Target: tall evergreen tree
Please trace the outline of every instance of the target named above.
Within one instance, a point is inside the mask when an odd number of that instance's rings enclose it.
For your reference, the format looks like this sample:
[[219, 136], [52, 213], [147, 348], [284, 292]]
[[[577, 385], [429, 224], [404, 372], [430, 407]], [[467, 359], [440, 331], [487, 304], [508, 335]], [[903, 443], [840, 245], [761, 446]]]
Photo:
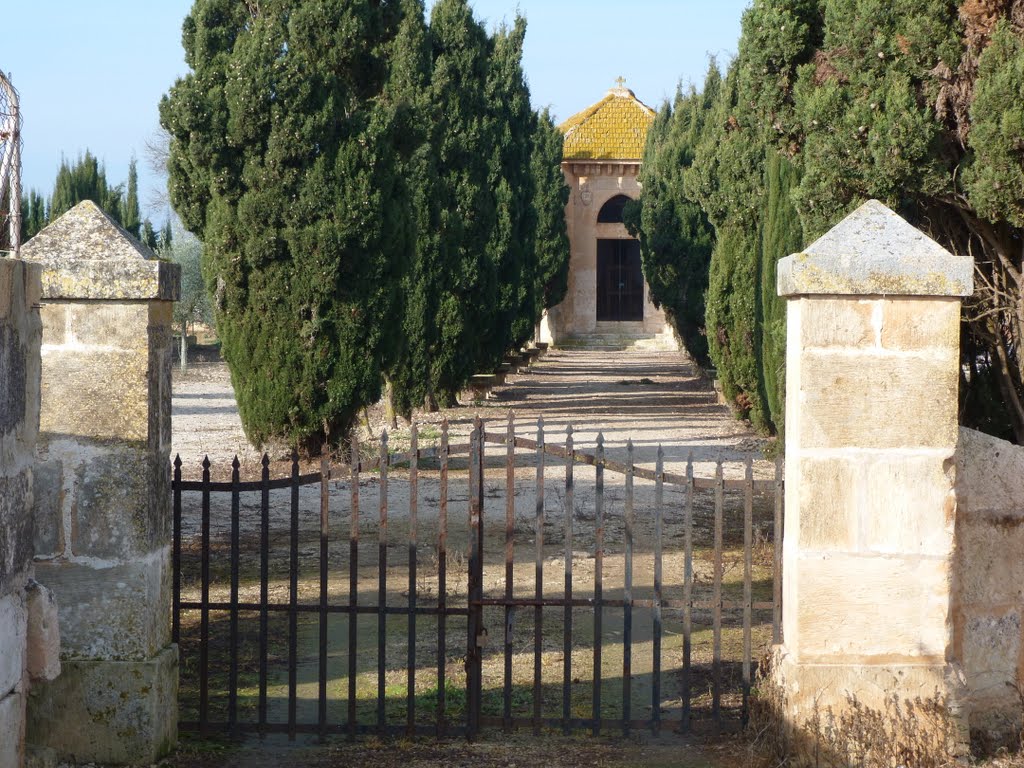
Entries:
[[527, 22], [519, 15], [511, 28], [501, 27], [493, 38], [486, 85], [487, 113], [485, 129], [491, 140], [488, 185], [494, 195], [496, 216], [485, 252], [497, 280], [495, 312], [487, 313], [488, 325], [483, 327], [483, 343], [477, 369], [487, 369], [499, 363], [506, 352], [525, 343], [534, 331], [536, 300], [534, 296], [536, 267], [535, 246], [537, 218], [533, 203], [533, 188], [530, 164], [537, 118], [530, 106], [530, 97], [521, 64]]
[[398, 401], [404, 410], [420, 402], [448, 405], [473, 374], [485, 348], [482, 330], [492, 325], [489, 315], [497, 304], [497, 275], [494, 262], [488, 258], [487, 248], [496, 220], [495, 199], [489, 185], [492, 142], [487, 130], [487, 101], [485, 92], [491, 43], [466, 0], [441, 0], [433, 7], [430, 18], [431, 74], [426, 112], [431, 121], [428, 139], [432, 156], [422, 158], [421, 172], [432, 174], [429, 201], [417, 193], [419, 234], [411, 309], [404, 325], [410, 350], [395, 372]]
[[126, 194], [123, 207], [122, 226], [136, 238], [140, 238], [140, 230], [142, 226], [138, 195], [138, 176], [136, 159], [132, 156], [129, 165]]
[[84, 200], [91, 200], [119, 223], [123, 221], [123, 203], [124, 189], [122, 185], [110, 186], [107, 181], [105, 170], [96, 158], [88, 150], [72, 164], [62, 158], [48, 207], [48, 214], [51, 221]]
[[533, 206], [536, 218], [534, 288], [533, 295], [536, 302], [533, 313], [537, 319], [543, 310], [556, 306], [564, 299], [568, 289], [568, 280], [570, 245], [566, 228], [565, 209], [569, 199], [570, 191], [561, 168], [564, 140], [546, 108], [539, 115], [533, 141], [531, 168], [533, 187]]
[[802, 249], [804, 240], [799, 218], [792, 199], [792, 193], [799, 181], [796, 165], [780, 153], [769, 151], [766, 158], [765, 171], [765, 210], [761, 228], [760, 269], [761, 364], [764, 393], [772, 423], [779, 434], [783, 434], [785, 408], [786, 300], [777, 295], [777, 265], [779, 260]]
[[21, 241], [24, 243], [44, 227], [48, 221], [46, 213], [46, 201], [40, 193], [33, 189], [28, 193], [22, 195], [21, 209], [22, 221]]
[[698, 203], [687, 196], [685, 177], [690, 171], [710, 107], [717, 97], [721, 79], [717, 66], [712, 62], [702, 92], [677, 93], [674, 105], [666, 104], [659, 113], [649, 132], [641, 174], [643, 189], [639, 200], [627, 205], [625, 216], [627, 226], [640, 240], [644, 273], [654, 301], [664, 308], [689, 353], [700, 364], [706, 366], [710, 363], [705, 325], [705, 294], [707, 290], [709, 265], [714, 239], [714, 230]]
[[207, 286], [213, 290], [217, 324], [248, 437], [258, 444], [280, 435], [311, 452], [343, 440], [361, 408], [379, 398], [383, 365], [398, 346], [401, 278], [409, 256], [408, 207], [395, 201], [398, 141], [393, 105], [381, 98], [388, 78], [387, 52], [401, 20], [401, 6], [369, 0], [271, 0], [257, 5], [218, 0], [196, 0], [182, 31], [190, 73], [176, 83], [161, 104], [161, 123], [171, 133], [170, 194], [186, 228], [202, 235]]

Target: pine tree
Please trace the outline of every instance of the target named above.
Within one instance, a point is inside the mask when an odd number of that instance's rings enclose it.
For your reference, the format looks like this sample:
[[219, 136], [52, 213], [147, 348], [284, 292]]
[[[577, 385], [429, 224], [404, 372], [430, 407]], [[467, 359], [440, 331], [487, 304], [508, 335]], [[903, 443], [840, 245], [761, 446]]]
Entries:
[[187, 229], [202, 234], [206, 283], [214, 291], [216, 320], [248, 437], [258, 444], [281, 435], [310, 453], [344, 440], [360, 409], [379, 398], [383, 365], [398, 347], [401, 278], [409, 259], [408, 215], [396, 178], [398, 150], [394, 106], [380, 99], [388, 78], [387, 52], [401, 20], [401, 6], [371, 1], [315, 0], [261, 3], [259, 7], [216, 0], [197, 0], [182, 29], [187, 62], [192, 71], [176, 83], [161, 104], [161, 123], [171, 134], [169, 194]]

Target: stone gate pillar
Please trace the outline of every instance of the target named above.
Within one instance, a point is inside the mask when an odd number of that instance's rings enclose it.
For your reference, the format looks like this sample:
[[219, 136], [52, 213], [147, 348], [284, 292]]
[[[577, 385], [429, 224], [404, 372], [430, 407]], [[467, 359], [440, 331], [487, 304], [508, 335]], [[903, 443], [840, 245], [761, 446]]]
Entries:
[[959, 673], [952, 652], [951, 580], [953, 560], [961, 297], [972, 294], [972, 260], [952, 255], [877, 201], [869, 201], [803, 252], [784, 258], [778, 266], [778, 293], [788, 298], [783, 640], [775, 659], [776, 681], [781, 683], [786, 724], [797, 731], [815, 717], [850, 715], [851, 696], [867, 711], [885, 712], [885, 700], [944, 699], [956, 720]]
[[171, 314], [179, 289], [179, 267], [159, 259], [87, 200], [56, 220], [21, 249], [22, 258], [42, 264], [42, 360], [39, 458], [35, 479], [36, 571], [57, 597], [62, 638], [63, 675], [55, 681], [33, 689], [29, 704], [28, 740], [80, 761], [107, 763], [151, 763], [177, 741], [177, 648], [170, 643], [170, 418]]

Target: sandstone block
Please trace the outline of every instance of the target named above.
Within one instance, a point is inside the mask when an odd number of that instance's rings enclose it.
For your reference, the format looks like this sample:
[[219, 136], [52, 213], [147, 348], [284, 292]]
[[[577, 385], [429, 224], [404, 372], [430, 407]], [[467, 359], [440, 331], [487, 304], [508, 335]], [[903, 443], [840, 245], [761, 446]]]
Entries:
[[946, 558], [898, 557], [840, 554], [815, 555], [802, 554], [792, 566], [797, 573], [796, 634], [786, 638], [787, 645], [800, 663], [925, 663], [945, 659], [951, 640], [948, 624], [949, 613], [950, 567]]
[[800, 449], [856, 447], [882, 449], [923, 447], [942, 448], [955, 446], [957, 438], [958, 374], [956, 365], [942, 359], [914, 358], [912, 364], [902, 357], [864, 354], [854, 355], [830, 354], [810, 351], [803, 354], [798, 379], [788, 381], [788, 391], [791, 398], [799, 398]]
[[881, 302], [883, 313], [881, 340], [883, 348], [900, 351], [933, 350], [958, 350], [960, 337], [960, 300], [955, 298], [931, 297], [897, 297]]
[[1020, 608], [1000, 612], [968, 614], [964, 622], [963, 633], [963, 665], [972, 706], [976, 707], [1009, 706], [1020, 707], [1020, 699], [1013, 687], [1019, 679], [1021, 644], [1021, 619]]
[[881, 454], [830, 458], [801, 457], [794, 492], [800, 515], [799, 542], [802, 549], [874, 553], [945, 555], [953, 549], [954, 499], [951, 480], [946, 470], [953, 461], [930, 455]]
[[26, 591], [27, 601], [27, 670], [31, 680], [52, 680], [60, 674], [60, 638], [57, 603], [53, 594], [49, 589], [33, 581], [29, 585]]
[[122, 351], [97, 351], [93, 349], [64, 348], [49, 350], [43, 356], [41, 428], [45, 432], [104, 440], [121, 440], [145, 443], [148, 436], [148, 358], [146, 354]]
[[154, 657], [143, 661], [66, 661], [62, 674], [54, 681], [33, 687], [31, 691], [27, 735], [31, 743], [55, 750], [61, 758], [109, 764], [152, 764], [170, 751], [177, 741], [177, 713], [178, 661], [177, 647], [172, 645], [161, 649]]
[[147, 342], [146, 328], [149, 322], [148, 302], [62, 302], [59, 306], [49, 305], [43, 308], [42, 316], [44, 327], [50, 322], [50, 308], [59, 308], [59, 314], [66, 316], [67, 328], [66, 343], [78, 346], [123, 350], [145, 355]]
[[21, 689], [24, 675], [26, 656], [26, 638], [27, 614], [23, 598], [20, 593], [12, 593], [0, 599], [0, 696], [4, 696], [12, 691]]
[[1024, 519], [1014, 517], [967, 515], [961, 517], [957, 527], [957, 570], [960, 600], [964, 606], [1024, 605], [1024, 549]]
[[963, 427], [959, 433], [959, 441], [957, 447], [957, 492], [959, 509], [964, 513], [991, 512], [1002, 516], [1024, 519], [1024, 447]]
[[25, 695], [21, 691], [4, 696], [0, 695], [0, 765], [4, 768], [16, 768], [23, 764], [24, 756], [25, 714]]
[[123, 560], [145, 554], [170, 541], [169, 488], [165, 478], [169, 471], [166, 457], [155, 458], [147, 451], [130, 448], [92, 455], [76, 469], [76, 495], [71, 518], [71, 548], [74, 554], [111, 560]]
[[813, 297], [802, 302], [801, 309], [803, 316], [799, 341], [802, 348], [832, 348], [843, 347], [866, 348], [876, 345], [876, 334], [873, 319], [876, 301], [868, 300], [857, 300], [846, 297], [838, 298]]
[[859, 508], [852, 497], [859, 473], [858, 467], [845, 460], [802, 457], [799, 464], [799, 476], [795, 479], [794, 494], [798, 499], [795, 509], [799, 509], [799, 543], [801, 548], [815, 550], [854, 551], [857, 545], [857, 527]]
[[61, 561], [39, 562], [36, 566], [37, 579], [51, 588], [58, 599], [62, 662], [78, 659], [136, 660], [149, 658], [168, 643], [170, 638], [171, 569], [169, 547], [165, 547], [143, 559], [108, 567], [92, 567], [86, 564]]
[[32, 505], [32, 471], [26, 468], [11, 476], [0, 475], [0, 594], [22, 589], [33, 554], [33, 520], [29, 512]]
[[63, 463], [59, 460], [37, 461], [34, 467], [33, 476], [33, 504], [32, 515], [34, 519], [34, 552], [36, 557], [52, 557], [63, 553], [65, 546], [63, 516], [63, 509], [65, 494], [63, 468]]
[[67, 302], [53, 301], [45, 303], [40, 311], [42, 323], [42, 345], [47, 346], [64, 346], [68, 341]]

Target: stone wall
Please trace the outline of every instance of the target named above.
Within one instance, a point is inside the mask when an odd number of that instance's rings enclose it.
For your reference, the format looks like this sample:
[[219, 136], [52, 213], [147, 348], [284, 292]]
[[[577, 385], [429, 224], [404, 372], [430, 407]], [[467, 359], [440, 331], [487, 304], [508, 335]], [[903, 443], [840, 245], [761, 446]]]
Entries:
[[152, 763], [177, 740], [177, 648], [170, 643], [171, 564], [170, 559], [170, 429], [171, 311], [178, 288], [177, 266], [160, 261], [88, 200], [52, 223], [22, 248], [23, 256], [42, 264], [42, 370], [39, 459], [34, 488], [36, 571], [57, 595], [62, 629], [64, 673], [58, 680], [34, 690], [29, 705], [28, 737], [65, 757], [107, 763]]
[[988, 746], [1017, 745], [1022, 725], [1022, 695], [1024, 687], [1024, 637], [1021, 630], [1024, 613], [1024, 448], [969, 429], [961, 429], [957, 452], [956, 591], [954, 603], [954, 636], [957, 656], [963, 659], [970, 727], [975, 742]]
[[29, 684], [35, 679], [56, 677], [60, 669], [56, 653], [57, 631], [55, 611], [51, 594], [34, 582], [33, 553], [34, 526], [31, 511], [33, 500], [34, 456], [39, 422], [40, 363], [40, 271], [37, 266], [9, 258], [0, 258], [0, 445], [0, 766], [21, 766], [25, 758], [25, 716]]

